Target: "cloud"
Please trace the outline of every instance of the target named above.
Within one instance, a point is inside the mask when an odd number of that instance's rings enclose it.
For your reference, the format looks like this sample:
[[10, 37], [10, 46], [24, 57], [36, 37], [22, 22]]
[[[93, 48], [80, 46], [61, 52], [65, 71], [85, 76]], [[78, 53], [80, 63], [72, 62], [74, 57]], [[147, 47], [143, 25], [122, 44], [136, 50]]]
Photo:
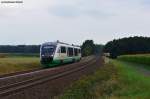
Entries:
[[100, 11], [95, 9], [91, 9], [85, 10], [87, 9], [81, 9], [77, 7], [69, 6], [59, 6], [57, 7], [51, 8], [49, 11], [49, 13], [55, 16], [64, 17], [76, 17], [83, 16], [98, 17], [106, 17], [113, 16], [113, 14], [103, 11]]
[[148, 0], [143, 0], [142, 2], [147, 5], [150, 4], [150, 1]]
[[49, 13], [55, 16], [64, 17], [75, 17], [80, 15], [81, 13], [80, 9], [76, 7], [70, 6], [56, 6], [54, 7], [49, 9]]
[[111, 13], [103, 11], [93, 10], [86, 10], [88, 11], [84, 11], [83, 14], [87, 16], [89, 16], [95, 18], [108, 18], [116, 15], [114, 14], [116, 13]]
[[[50, 15], [52, 15], [62, 17], [68, 17], [66, 18], [71, 17], [73, 18], [83, 16], [87, 17], [86, 16], [95, 18], [96, 16], [96, 18], [100, 17], [101, 18], [114, 16], [116, 14], [110, 11], [108, 11], [109, 9], [105, 7], [101, 6], [100, 2], [98, 2], [100, 4], [95, 4], [97, 3], [97, 0], [92, 1], [95, 3], [93, 3], [89, 1], [82, 0], [82, 3], [81, 1], [77, 3], [69, 5], [67, 4], [61, 4], [49, 7], [49, 10], [48, 11]], [[84, 4], [83, 2], [84, 1]]]
[[[121, 37], [133, 35], [139, 35], [150, 36], [149, 31], [150, 22], [149, 18], [150, 16], [149, 9], [148, 5], [145, 5], [142, 0], [37, 0], [24, 0], [24, 5], [17, 5], [13, 7], [0, 5], [0, 36], [0, 44], [23, 44], [21, 43], [30, 44], [39, 44], [45, 41], [52, 41], [57, 40], [64, 41], [70, 43], [74, 43], [81, 44], [83, 40], [88, 39], [93, 39], [97, 43], [105, 43], [110, 40]], [[145, 0], [143, 1], [148, 2], [146, 0]]]

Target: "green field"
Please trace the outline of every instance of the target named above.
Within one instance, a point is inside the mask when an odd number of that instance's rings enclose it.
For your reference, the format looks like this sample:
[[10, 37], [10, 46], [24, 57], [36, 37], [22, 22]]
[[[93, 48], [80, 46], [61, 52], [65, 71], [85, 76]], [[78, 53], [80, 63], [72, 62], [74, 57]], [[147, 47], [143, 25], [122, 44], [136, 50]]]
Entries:
[[38, 68], [41, 68], [40, 59], [38, 56], [38, 54], [20, 54], [22, 53], [17, 54], [1, 53], [0, 56], [0, 75], [5, 74], [12, 73], [20, 71], [24, 71]]
[[138, 72], [136, 68], [135, 69], [136, 65], [137, 64], [130, 64], [122, 61], [114, 60], [112, 62], [116, 67], [118, 70], [119, 79], [118, 79], [120, 82], [119, 87], [120, 85], [120, 90], [116, 91], [117, 94], [121, 97], [125, 99], [125, 98], [132, 99], [150, 99], [150, 76], [146, 76], [142, 73]]
[[138, 72], [133, 64], [129, 64], [126, 62], [125, 62], [118, 60], [110, 60], [110, 62], [106, 64], [98, 70], [97, 71], [97, 72], [92, 75], [84, 77], [80, 80], [76, 82], [69, 88], [64, 92], [62, 96], [60, 96], [60, 99], [150, 99], [150, 77]]
[[135, 55], [123, 55], [118, 57], [119, 61], [120, 60], [131, 62], [143, 64], [148, 65], [150, 65], [150, 54], [139, 54]]
[[150, 71], [150, 54], [138, 54], [136, 55], [123, 55], [118, 57], [117, 59], [123, 61], [134, 63], [138, 64], [136, 65], [139, 66], [137, 65], [142, 64], [144, 68], [149, 69]]

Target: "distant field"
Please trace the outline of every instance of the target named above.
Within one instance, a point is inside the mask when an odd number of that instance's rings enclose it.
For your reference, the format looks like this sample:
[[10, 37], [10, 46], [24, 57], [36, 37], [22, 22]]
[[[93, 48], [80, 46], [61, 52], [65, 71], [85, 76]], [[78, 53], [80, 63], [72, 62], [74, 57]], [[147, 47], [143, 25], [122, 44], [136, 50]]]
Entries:
[[128, 62], [132, 62], [140, 64], [149, 65], [150, 68], [150, 54], [138, 54], [136, 55], [123, 55], [118, 57], [118, 60], [127, 61]]
[[13, 73], [18, 71], [22, 71], [34, 69], [39, 68], [41, 67], [40, 60], [38, 56], [38, 54], [20, 54], [22, 53], [17, 54], [1, 53], [0, 56], [0, 75], [2, 74]]

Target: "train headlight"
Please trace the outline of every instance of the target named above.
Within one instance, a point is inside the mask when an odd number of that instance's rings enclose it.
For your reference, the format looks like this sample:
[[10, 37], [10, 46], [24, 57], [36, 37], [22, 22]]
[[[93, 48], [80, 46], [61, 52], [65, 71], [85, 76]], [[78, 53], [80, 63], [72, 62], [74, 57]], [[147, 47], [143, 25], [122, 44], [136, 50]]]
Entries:
[[45, 55], [42, 55], [43, 58]]

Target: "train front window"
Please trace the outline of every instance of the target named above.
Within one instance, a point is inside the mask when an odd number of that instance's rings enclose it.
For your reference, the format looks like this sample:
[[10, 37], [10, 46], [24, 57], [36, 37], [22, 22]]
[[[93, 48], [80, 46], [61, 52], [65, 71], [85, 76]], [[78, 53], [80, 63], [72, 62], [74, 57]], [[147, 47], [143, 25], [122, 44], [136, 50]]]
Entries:
[[48, 46], [43, 46], [42, 49], [42, 54], [53, 54], [55, 50], [55, 46], [50, 45]]

